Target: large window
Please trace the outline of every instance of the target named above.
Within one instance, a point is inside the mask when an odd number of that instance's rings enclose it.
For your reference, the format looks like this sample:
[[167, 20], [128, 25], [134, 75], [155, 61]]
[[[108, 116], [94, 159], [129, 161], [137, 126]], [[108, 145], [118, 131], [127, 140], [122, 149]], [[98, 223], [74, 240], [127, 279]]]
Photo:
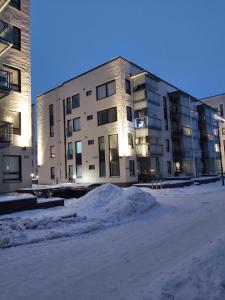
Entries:
[[96, 89], [97, 96], [97, 100], [101, 100], [102, 99], [110, 96], [116, 94], [116, 83], [114, 79], [113, 81], [111, 81], [102, 85], [98, 86]]
[[50, 146], [50, 158], [54, 158], [55, 156], [55, 150], [54, 146]]
[[21, 49], [21, 30], [18, 28], [14, 26], [13, 26], [10, 33], [11, 37], [11, 41], [13, 45], [12, 48], [16, 49], [20, 51]]
[[50, 170], [50, 177], [52, 180], [55, 179], [55, 167], [51, 167]]
[[133, 137], [132, 133], [128, 133], [128, 144], [129, 148], [133, 148], [134, 144], [133, 146]]
[[49, 123], [50, 137], [53, 137], [54, 135], [54, 108], [52, 103], [50, 106], [49, 104]]
[[131, 90], [130, 81], [131, 80], [125, 79], [125, 90], [127, 94], [131, 94]]
[[105, 159], [105, 141], [104, 136], [98, 138], [99, 152], [99, 176], [102, 177], [106, 176], [106, 172]]
[[164, 118], [165, 126], [165, 130], [168, 130], [168, 114], [167, 101], [166, 97], [163, 97], [164, 112]]
[[72, 142], [70, 142], [68, 143], [67, 152], [67, 159], [73, 159], [73, 146]]
[[131, 122], [132, 122], [132, 108], [128, 106], [126, 107], [127, 113], [127, 120]]
[[220, 114], [223, 118], [224, 114], [223, 104], [220, 104]]
[[72, 97], [72, 107], [73, 109], [76, 108], [80, 107], [80, 96], [81, 95], [77, 94], [73, 96]]
[[4, 65], [4, 70], [8, 71], [10, 74], [10, 89], [14, 91], [21, 92], [21, 70], [7, 65]]
[[71, 114], [72, 110], [71, 97], [68, 97], [66, 100], [66, 114]]
[[78, 177], [82, 177], [82, 143], [81, 141], [77, 141], [76, 143], [75, 141], [75, 147], [76, 159], [75, 157], [76, 163], [76, 176]]
[[22, 176], [21, 163], [21, 156], [12, 156], [6, 155], [8, 156], [3, 156], [3, 182], [7, 183], [8, 182], [16, 182], [21, 181]]
[[134, 160], [129, 160], [129, 166], [130, 176], [135, 176], [135, 164]]
[[21, 9], [21, 5], [20, 0], [11, 0], [10, 2], [10, 6], [11, 6], [19, 10]]
[[117, 120], [117, 109], [118, 108], [115, 107], [105, 110], [97, 112], [98, 125], [102, 125], [114, 122], [118, 121]]
[[118, 145], [118, 135], [116, 134], [112, 135], [109, 135], [108, 140], [109, 138], [109, 162], [110, 176], [120, 176], [119, 156]]
[[67, 120], [67, 137], [71, 137], [73, 132], [72, 131], [72, 120]]
[[76, 118], [74, 118], [73, 121], [73, 131], [79, 131], [81, 129], [80, 124], [80, 117]]

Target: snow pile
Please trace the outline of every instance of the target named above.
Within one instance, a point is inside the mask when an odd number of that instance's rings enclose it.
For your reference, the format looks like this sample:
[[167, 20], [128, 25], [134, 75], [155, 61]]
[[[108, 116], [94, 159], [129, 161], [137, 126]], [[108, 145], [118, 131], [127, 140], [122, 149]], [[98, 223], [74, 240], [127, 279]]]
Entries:
[[156, 203], [155, 199], [149, 194], [136, 187], [132, 187], [125, 189], [119, 187], [111, 184], [105, 184], [93, 190], [83, 197], [79, 199], [74, 199], [65, 207], [58, 208], [47, 211], [39, 210], [34, 218], [35, 212], [30, 211], [19, 213], [14, 216], [0, 218], [0, 248], [24, 244], [53, 239], [61, 237], [66, 237], [91, 232], [107, 226], [111, 226], [125, 222], [138, 215], [152, 208]]
[[121, 188], [112, 184], [105, 184], [93, 190], [83, 197], [77, 200], [73, 205], [78, 215], [82, 216], [86, 216], [90, 218], [100, 219], [101, 221], [112, 222], [120, 222], [134, 215], [140, 214], [152, 208], [156, 203], [155, 199], [149, 193], [145, 192], [140, 189], [136, 187], [130, 187], [126, 189]]

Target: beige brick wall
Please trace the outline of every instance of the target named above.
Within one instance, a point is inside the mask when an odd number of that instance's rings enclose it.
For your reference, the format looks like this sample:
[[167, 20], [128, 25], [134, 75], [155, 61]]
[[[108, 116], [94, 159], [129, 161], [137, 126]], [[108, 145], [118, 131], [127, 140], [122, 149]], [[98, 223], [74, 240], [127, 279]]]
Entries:
[[21, 29], [21, 51], [12, 48], [0, 57], [0, 64], [6, 64], [21, 70], [21, 93], [14, 92], [0, 100], [0, 109], [6, 109], [21, 112], [21, 135], [14, 135], [13, 144], [9, 148], [0, 149], [0, 155], [21, 155], [22, 161], [22, 182], [19, 183], [3, 184], [1, 179], [2, 175], [0, 170], [0, 192], [12, 191], [22, 187], [30, 186], [31, 182], [30, 174], [32, 170], [32, 153], [31, 149], [32, 145], [31, 109], [31, 86], [30, 63], [30, 0], [21, 0], [21, 11], [20, 11], [9, 5], [0, 13], [0, 18], [5, 21]]

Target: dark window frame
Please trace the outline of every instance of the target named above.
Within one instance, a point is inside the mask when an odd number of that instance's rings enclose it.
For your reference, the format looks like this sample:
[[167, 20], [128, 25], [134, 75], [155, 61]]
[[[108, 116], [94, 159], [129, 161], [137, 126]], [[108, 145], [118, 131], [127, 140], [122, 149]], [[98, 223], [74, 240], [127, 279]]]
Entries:
[[86, 119], [88, 120], [86, 121], [92, 120], [93, 119], [93, 115], [88, 115]]
[[78, 94], [80, 93], [76, 94], [72, 96], [72, 109], [75, 109], [80, 107], [80, 94]]
[[[55, 149], [54, 145], [52, 146], [50, 146], [50, 158], [55, 158]], [[54, 151], [51, 150], [54, 149]]]
[[[16, 0], [18, 1], [12, 0], [11, 0], [9, 4], [12, 8], [13, 7], [18, 10], [21, 10], [21, 0]], [[14, 3], [17, 2], [19, 3]]]
[[55, 167], [50, 167], [50, 179], [53, 180], [55, 179]]
[[128, 121], [132, 122], [133, 120], [132, 111], [132, 107], [128, 106], [126, 106], [127, 118]]
[[125, 79], [125, 90], [126, 94], [127, 94], [131, 95], [131, 83], [129, 79]]
[[[97, 118], [98, 126], [100, 126], [112, 123], [117, 122], [117, 107], [113, 107], [108, 109], [102, 110], [97, 112]], [[109, 111], [111, 110], [115, 110], [116, 114], [115, 112], [115, 120], [111, 121], [109, 119]], [[104, 120], [100, 122], [100, 115], [102, 114], [105, 113], [105, 117], [102, 119]], [[104, 119], [105, 118], [105, 121]]]
[[[79, 131], [81, 130], [81, 126], [80, 121], [81, 123], [81, 118], [79, 117], [75, 117], [77, 118], [73, 118], [73, 122], [72, 127], [73, 125], [73, 130], [74, 132]], [[75, 123], [75, 119], [76, 120], [79, 119], [79, 128], [77, 129], [75, 129], [75, 125], [74, 127]]]
[[21, 93], [21, 69], [5, 64], [3, 64], [3, 69], [4, 69], [10, 73], [13, 73], [9, 70], [18, 72], [18, 84], [14, 84], [12, 81], [11, 74], [10, 77], [10, 89], [14, 91], [15, 92]]
[[[108, 135], [108, 139], [109, 153], [109, 165], [110, 177], [120, 177], [120, 166], [119, 149], [119, 143], [118, 134], [110, 134], [112, 135]], [[113, 137], [111, 136], [116, 136], [117, 138], [117, 148], [111, 148], [110, 141], [110, 137]], [[112, 173], [116, 170], [113, 167], [116, 162], [118, 162], [118, 170], [117, 168], [118, 173]], [[115, 158], [116, 156], [116, 160]]]
[[[22, 180], [22, 159], [20, 155], [3, 155], [3, 160], [5, 156], [6, 157], [17, 157], [19, 160], [19, 171], [17, 172], [4, 172], [3, 170], [3, 180], [2, 178], [3, 183], [16, 182], [21, 182]], [[17, 175], [19, 176], [15, 178], [5, 179], [4, 180], [4, 175], [11, 175], [9, 174], [13, 175]]]
[[135, 176], [135, 161], [133, 160], [129, 160], [129, 168], [130, 176]]
[[94, 139], [90, 139], [92, 140], [88, 140], [88, 145], [94, 145]]
[[[110, 81], [109, 81], [96, 87], [96, 97], [97, 101], [110, 97], [111, 97], [111, 96], [116, 94], [116, 81], [115, 79]], [[98, 90], [101, 86], [102, 87], [105, 86], [106, 90], [106, 96], [101, 98], [99, 98], [99, 95]], [[109, 95], [108, 89], [108, 85], [113, 82], [114, 82], [115, 82], [115, 93]]]
[[54, 106], [55, 105], [51, 104], [49, 106], [49, 135], [50, 137], [54, 137]]

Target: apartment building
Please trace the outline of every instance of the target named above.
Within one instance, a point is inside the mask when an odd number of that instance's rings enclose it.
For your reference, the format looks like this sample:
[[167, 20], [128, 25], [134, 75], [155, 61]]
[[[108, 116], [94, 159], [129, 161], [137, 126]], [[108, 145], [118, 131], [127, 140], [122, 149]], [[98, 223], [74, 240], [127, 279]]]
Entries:
[[[217, 116], [219, 126], [220, 142], [220, 147], [221, 157], [223, 166], [223, 170], [225, 173], [225, 93], [222, 94], [211, 96], [200, 100], [203, 102], [214, 108], [217, 112], [218, 118]], [[219, 165], [219, 170], [221, 170], [221, 168]]]
[[[45, 184], [74, 181], [78, 183], [99, 183], [108, 182], [126, 184], [140, 180], [147, 180], [151, 177], [168, 177], [185, 175], [198, 176], [202, 174], [216, 174], [218, 155], [216, 151], [218, 140], [213, 109], [195, 98], [124, 58], [120, 56], [69, 80], [57, 87], [38, 96], [37, 103], [38, 138], [38, 160], [39, 182]], [[205, 129], [205, 118], [208, 114], [208, 124]]]
[[29, 20], [30, 16], [29, 7], [29, 0], [1, 0], [0, 3], [0, 192], [7, 192], [14, 191], [20, 188], [29, 186], [31, 183], [31, 178], [30, 173], [32, 169], [32, 137], [31, 114], [31, 87], [30, 64], [30, 29]]

